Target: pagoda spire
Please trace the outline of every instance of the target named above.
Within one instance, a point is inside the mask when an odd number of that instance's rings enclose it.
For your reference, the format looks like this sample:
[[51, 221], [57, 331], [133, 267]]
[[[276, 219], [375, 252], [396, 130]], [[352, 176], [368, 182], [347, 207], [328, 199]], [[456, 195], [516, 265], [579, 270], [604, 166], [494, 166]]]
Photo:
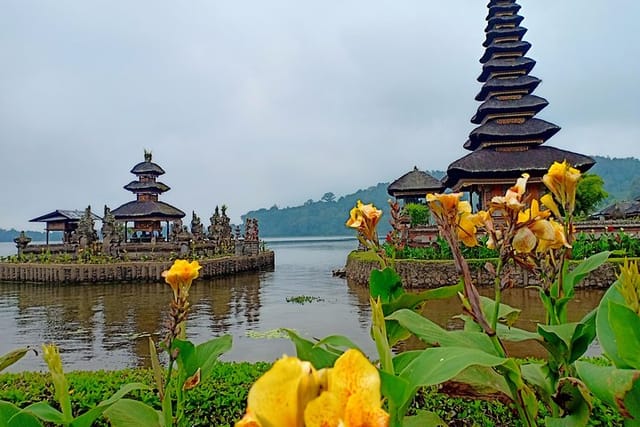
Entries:
[[564, 150], [542, 145], [560, 130], [560, 126], [535, 117], [549, 104], [545, 98], [532, 94], [542, 80], [530, 74], [536, 64], [535, 60], [526, 56], [532, 45], [523, 39], [528, 30], [520, 24], [525, 20], [519, 13], [521, 6], [514, 0], [490, 0], [488, 4], [487, 24], [485, 30], [484, 53], [480, 59], [482, 70], [477, 80], [483, 84], [475, 99], [481, 103], [470, 121], [478, 126], [471, 131], [463, 147], [472, 152], [450, 164], [444, 181], [446, 186], [456, 191], [466, 191], [478, 193], [481, 197], [479, 205], [486, 205], [492, 193], [502, 191], [503, 187], [526, 171], [531, 177], [529, 182], [540, 182], [542, 176], [553, 162], [566, 160], [581, 171], [587, 170], [596, 162], [590, 157]]

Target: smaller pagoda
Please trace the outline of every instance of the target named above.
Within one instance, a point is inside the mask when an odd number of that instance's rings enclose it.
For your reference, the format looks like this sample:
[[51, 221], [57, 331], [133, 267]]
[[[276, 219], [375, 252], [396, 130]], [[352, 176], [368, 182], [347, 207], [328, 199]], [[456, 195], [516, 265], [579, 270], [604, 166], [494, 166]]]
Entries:
[[[135, 165], [130, 172], [137, 176], [138, 180], [129, 183], [123, 187], [136, 195], [136, 200], [124, 204], [111, 211], [116, 221], [124, 223], [126, 236], [129, 231], [135, 236], [133, 239], [141, 241], [151, 240], [151, 238], [164, 241], [167, 237], [162, 235], [162, 221], [166, 222], [166, 230], [169, 230], [170, 222], [180, 220], [185, 217], [185, 213], [178, 208], [158, 200], [159, 195], [169, 190], [168, 186], [156, 179], [165, 172], [161, 167], [152, 161], [152, 155], [150, 151], [144, 150], [144, 161]], [[133, 222], [132, 227], [128, 225]]]
[[420, 170], [414, 165], [414, 169], [403, 175], [390, 184], [387, 188], [388, 194], [398, 200], [402, 200], [405, 205], [409, 203], [425, 203], [426, 193], [440, 193], [444, 191], [445, 187], [442, 182], [426, 172]]

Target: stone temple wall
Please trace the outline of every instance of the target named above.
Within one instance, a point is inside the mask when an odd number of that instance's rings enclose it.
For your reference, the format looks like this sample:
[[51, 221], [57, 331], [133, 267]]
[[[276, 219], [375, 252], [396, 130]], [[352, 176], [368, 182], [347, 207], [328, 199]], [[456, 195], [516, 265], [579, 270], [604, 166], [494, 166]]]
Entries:
[[[397, 273], [402, 277], [403, 284], [409, 289], [427, 289], [456, 284], [460, 278], [453, 261], [437, 261], [395, 260]], [[614, 261], [606, 263], [590, 274], [580, 283], [579, 288], [608, 288], [616, 279], [620, 264]], [[368, 262], [349, 257], [345, 267], [346, 277], [350, 282], [364, 286], [368, 284], [369, 276], [372, 269], [379, 268], [379, 262]], [[470, 264], [472, 275], [478, 286], [493, 286], [493, 280], [481, 264]], [[520, 269], [513, 277], [515, 286], [521, 287], [538, 285], [534, 275], [524, 270]]]
[[[30, 263], [0, 263], [0, 281], [57, 283], [92, 282], [152, 282], [163, 281], [161, 273], [171, 267], [173, 261], [134, 261], [103, 264], [88, 264], [76, 263], [62, 264]], [[256, 271], [273, 268], [275, 263], [274, 251], [263, 251], [256, 255], [248, 256], [229, 256], [211, 259], [199, 260], [201, 266], [200, 277], [205, 278], [228, 275], [243, 272]]]

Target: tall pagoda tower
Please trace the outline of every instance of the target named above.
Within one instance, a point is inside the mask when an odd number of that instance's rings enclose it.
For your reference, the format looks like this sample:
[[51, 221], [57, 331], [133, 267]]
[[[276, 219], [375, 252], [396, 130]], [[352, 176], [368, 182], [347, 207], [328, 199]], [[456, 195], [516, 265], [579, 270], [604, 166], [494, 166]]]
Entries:
[[133, 225], [129, 230], [152, 234], [156, 232], [161, 234], [162, 228], [161, 221], [166, 221], [166, 229], [169, 230], [169, 221], [180, 220], [185, 216], [184, 212], [173, 206], [158, 200], [160, 194], [169, 190], [168, 186], [156, 179], [165, 172], [160, 166], [153, 162], [151, 152], [144, 150], [144, 161], [137, 164], [131, 169], [131, 173], [137, 176], [137, 179], [124, 186], [126, 190], [130, 191], [136, 195], [136, 200], [123, 204], [111, 212], [117, 221], [124, 222], [126, 231], [129, 222], [133, 220]]
[[525, 172], [530, 175], [528, 189], [536, 196], [543, 191], [542, 177], [554, 161], [561, 162], [565, 160], [583, 173], [596, 163], [593, 159], [584, 155], [544, 145], [546, 141], [560, 130], [559, 126], [534, 117], [549, 104], [546, 99], [532, 94], [541, 80], [529, 74], [535, 65], [535, 61], [525, 55], [532, 45], [522, 39], [527, 30], [520, 25], [524, 18], [518, 14], [520, 7], [515, 0], [490, 0], [488, 4], [487, 25], [485, 29], [484, 54], [480, 59], [482, 71], [477, 80], [484, 84], [475, 99], [481, 103], [471, 121], [478, 126], [470, 134], [463, 147], [471, 153], [451, 163], [443, 180], [446, 186], [455, 191], [469, 192], [474, 208], [486, 208], [492, 196], [501, 195]]

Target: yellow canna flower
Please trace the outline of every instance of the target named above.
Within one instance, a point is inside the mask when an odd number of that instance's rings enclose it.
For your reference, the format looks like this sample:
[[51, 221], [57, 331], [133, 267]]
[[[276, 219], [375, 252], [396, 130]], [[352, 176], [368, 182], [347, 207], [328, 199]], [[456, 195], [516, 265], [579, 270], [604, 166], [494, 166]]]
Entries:
[[540, 200], [542, 204], [548, 208], [553, 214], [557, 219], [563, 218], [562, 217], [560, 211], [552, 195], [553, 194], [547, 194], [543, 195]]
[[432, 213], [436, 218], [444, 218], [451, 212], [457, 212], [458, 207], [462, 193], [446, 193], [448, 194], [440, 193], [439, 194], [429, 193], [426, 198]]
[[517, 230], [512, 241], [512, 246], [515, 251], [519, 253], [530, 253], [535, 248], [537, 241], [535, 234], [527, 227], [522, 227]]
[[162, 272], [162, 276], [171, 287], [174, 294], [174, 299], [177, 300], [179, 295], [184, 298], [188, 297], [189, 289], [194, 279], [198, 278], [199, 270], [202, 268], [196, 260], [191, 262], [181, 259], [179, 259], [174, 261], [174, 262], [170, 269]]
[[289, 357], [285, 356], [274, 363], [271, 369], [262, 376], [254, 383], [249, 392], [247, 411], [243, 419], [236, 423], [235, 427], [304, 427], [304, 410], [308, 403], [319, 395], [322, 387], [322, 375], [312, 366], [310, 362], [302, 361], [295, 357]]
[[577, 188], [577, 184], [581, 176], [580, 171], [570, 166], [568, 162], [565, 160], [561, 163], [555, 161], [543, 177], [543, 182], [561, 204], [565, 214], [572, 214], [575, 207], [575, 199]]
[[349, 349], [338, 358], [333, 368], [328, 371], [328, 388], [316, 399], [309, 404], [304, 414], [305, 427], [387, 427], [389, 423], [389, 415], [381, 408], [380, 379], [378, 371], [360, 351], [353, 349]]
[[356, 206], [351, 209], [349, 218], [346, 223], [347, 227], [358, 229], [367, 240], [376, 241], [376, 227], [382, 215], [382, 211], [378, 209], [372, 204], [364, 204], [358, 199]]
[[472, 214], [472, 209], [469, 201], [460, 201], [461, 193], [435, 194], [431, 193], [426, 195], [430, 210], [439, 224], [447, 224], [455, 228], [456, 236], [467, 246], [472, 247], [477, 245], [476, 235], [478, 226], [483, 225], [487, 214], [481, 211], [476, 214]]
[[549, 238], [547, 233], [544, 237], [540, 238], [536, 252], [545, 252], [551, 249], [559, 249], [563, 247], [570, 248], [572, 247], [568, 242], [563, 225], [558, 222], [553, 220], [549, 220], [548, 223], [550, 224], [553, 231], [553, 236]]

